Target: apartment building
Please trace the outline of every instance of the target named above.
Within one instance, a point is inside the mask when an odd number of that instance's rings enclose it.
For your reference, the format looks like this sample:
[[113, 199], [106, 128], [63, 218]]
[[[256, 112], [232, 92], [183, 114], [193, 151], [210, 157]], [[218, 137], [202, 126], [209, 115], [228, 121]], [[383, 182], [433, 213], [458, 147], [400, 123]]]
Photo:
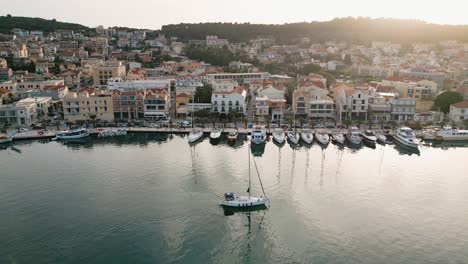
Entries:
[[236, 81], [240, 84], [246, 83], [250, 83], [255, 81], [259, 81], [262, 82], [270, 78], [270, 76], [268, 72], [259, 72], [257, 73], [224, 73], [208, 74], [206, 75], [206, 79], [208, 82], [212, 82], [220, 80], [231, 80]]
[[414, 120], [414, 116], [416, 112], [416, 100], [412, 98], [396, 98], [391, 100], [391, 108], [392, 120], [399, 122], [404, 121], [409, 121]]
[[107, 85], [109, 79], [114, 78], [124, 78], [126, 75], [126, 69], [124, 65], [120, 62], [116, 63], [109, 63], [93, 68], [93, 75], [94, 85], [98, 86], [102, 86]]
[[114, 120], [112, 93], [104, 90], [92, 88], [85, 88], [75, 92], [70, 92], [64, 97], [62, 105], [63, 107], [64, 119], [69, 122], [75, 122], [79, 120], [92, 120], [92, 119], [111, 122]]
[[369, 95], [364, 91], [355, 89], [343, 90], [339, 90], [339, 94], [336, 95], [336, 105], [338, 112], [341, 116], [342, 119], [356, 119], [367, 120], [368, 111]]
[[247, 92], [243, 88], [237, 87], [230, 91], [217, 92], [213, 92], [211, 97], [212, 111], [213, 112], [221, 114], [228, 114], [232, 112], [240, 113], [246, 115], [246, 101], [245, 103]]
[[37, 108], [35, 103], [30, 103], [28, 104], [20, 104], [22, 105], [14, 104], [0, 105], [0, 125], [6, 125], [15, 127], [17, 126], [28, 127], [37, 122]]
[[468, 101], [463, 101], [451, 105], [450, 108], [449, 114], [448, 116], [451, 121], [458, 123], [464, 122], [468, 121]]

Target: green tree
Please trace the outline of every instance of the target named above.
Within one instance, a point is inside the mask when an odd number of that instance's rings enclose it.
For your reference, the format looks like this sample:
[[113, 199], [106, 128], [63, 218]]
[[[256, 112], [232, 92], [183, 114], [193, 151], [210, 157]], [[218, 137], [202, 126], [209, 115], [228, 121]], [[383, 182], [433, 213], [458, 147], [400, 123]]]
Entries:
[[441, 109], [439, 110], [445, 113], [448, 113], [450, 109], [450, 105], [451, 105], [455, 103], [463, 101], [463, 97], [460, 93], [452, 91], [445, 91], [436, 97], [433, 108], [434, 109], [436, 110]]
[[195, 102], [200, 103], [210, 103], [211, 101], [211, 97], [213, 90], [211, 84], [204, 84], [203, 87], [198, 87], [196, 90], [194, 97]]

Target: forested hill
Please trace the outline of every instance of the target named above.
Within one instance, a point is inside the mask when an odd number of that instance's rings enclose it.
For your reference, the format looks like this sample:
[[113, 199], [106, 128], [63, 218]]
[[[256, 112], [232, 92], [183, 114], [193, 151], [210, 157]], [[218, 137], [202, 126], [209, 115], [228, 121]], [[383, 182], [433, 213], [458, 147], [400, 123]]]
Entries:
[[7, 16], [0, 16], [0, 33], [7, 34], [11, 34], [13, 28], [18, 28], [26, 30], [39, 30], [45, 32], [52, 32], [58, 29], [70, 30], [79, 31], [90, 31], [91, 29], [85, 26], [79, 24], [62, 22], [57, 21], [54, 19], [50, 20], [39, 18], [9, 16]]
[[205, 35], [216, 35], [221, 38], [225, 38], [235, 42], [247, 41], [258, 36], [271, 36], [281, 42], [286, 43], [298, 38], [305, 37], [310, 37], [314, 41], [339, 40], [358, 42], [366, 42], [374, 40], [383, 41], [389, 41], [401, 43], [418, 42], [435, 42], [443, 40], [449, 40], [468, 41], [468, 25], [459, 26], [430, 24], [417, 20], [385, 19], [355, 18], [340, 18], [324, 22], [296, 23], [277, 25], [253, 24], [245, 23], [241, 24], [235, 23], [215, 23], [181, 24], [163, 26], [161, 31], [167, 36], [176, 37], [183, 41], [187, 41], [191, 39], [205, 39]]

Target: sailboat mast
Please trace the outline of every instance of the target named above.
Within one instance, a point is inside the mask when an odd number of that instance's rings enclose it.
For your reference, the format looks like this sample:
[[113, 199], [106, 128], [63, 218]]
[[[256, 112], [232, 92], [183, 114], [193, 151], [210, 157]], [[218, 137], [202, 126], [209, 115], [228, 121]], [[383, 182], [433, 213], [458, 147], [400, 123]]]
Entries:
[[250, 151], [249, 147], [247, 148], [248, 152], [248, 171], [249, 179], [248, 183], [249, 182], [248, 190], [249, 200], [251, 196], [250, 187], [251, 189], [251, 170], [250, 166], [251, 168], [250, 163]]
[[191, 119], [192, 126], [192, 130], [194, 127], [194, 93], [192, 90], [192, 121]]

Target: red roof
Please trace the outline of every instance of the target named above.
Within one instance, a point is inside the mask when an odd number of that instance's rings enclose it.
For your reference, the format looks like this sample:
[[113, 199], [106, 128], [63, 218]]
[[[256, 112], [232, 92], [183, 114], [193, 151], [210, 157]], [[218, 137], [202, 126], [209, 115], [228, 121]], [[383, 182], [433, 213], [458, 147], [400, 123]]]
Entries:
[[468, 101], [464, 101], [460, 102], [453, 104], [451, 105], [457, 108], [468, 108]]

